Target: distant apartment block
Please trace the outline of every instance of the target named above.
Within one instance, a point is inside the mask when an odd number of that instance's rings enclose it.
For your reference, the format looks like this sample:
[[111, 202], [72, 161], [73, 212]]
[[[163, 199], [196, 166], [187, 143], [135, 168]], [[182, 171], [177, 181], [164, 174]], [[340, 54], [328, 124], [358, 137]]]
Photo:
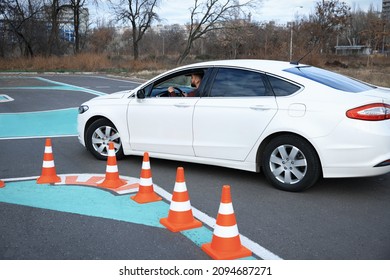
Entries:
[[[61, 11], [59, 15], [59, 29], [61, 34], [61, 38], [65, 40], [70, 42], [74, 42], [75, 40], [74, 21], [74, 14], [73, 10], [69, 7], [70, 8], [65, 8], [61, 9]], [[89, 10], [86, 8], [84, 8], [80, 10], [80, 16], [79, 23], [80, 21], [79, 30], [80, 34], [81, 34], [85, 33], [88, 27], [89, 17]]]
[[390, 0], [383, 0], [382, 5], [382, 18], [388, 20], [390, 20]]

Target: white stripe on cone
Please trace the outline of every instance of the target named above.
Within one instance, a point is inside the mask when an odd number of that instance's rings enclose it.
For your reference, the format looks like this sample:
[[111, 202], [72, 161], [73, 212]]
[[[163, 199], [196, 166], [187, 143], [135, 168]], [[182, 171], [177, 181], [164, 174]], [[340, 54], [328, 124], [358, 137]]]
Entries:
[[178, 193], [185, 192], [187, 191], [186, 184], [185, 182], [176, 182], [174, 188], [174, 192], [180, 192]]
[[150, 163], [149, 161], [143, 161], [142, 165], [142, 169], [150, 169], [151, 168]]
[[153, 185], [152, 178], [142, 178], [141, 176], [139, 184], [143, 186], [149, 186]]
[[108, 152], [108, 157], [112, 157], [117, 156], [115, 154], [115, 150], [113, 149], [109, 149]]
[[43, 163], [42, 167], [45, 168], [51, 168], [55, 166], [54, 161], [43, 161]]
[[219, 209], [218, 213], [220, 214], [227, 215], [233, 214], [234, 212], [232, 203], [220, 203]]
[[216, 224], [214, 228], [213, 234], [219, 237], [224, 238], [232, 238], [238, 236], [239, 234], [237, 225], [229, 226], [221, 226], [217, 224]]
[[114, 173], [118, 172], [118, 168], [117, 165], [107, 165], [106, 168], [106, 172], [110, 173]]
[[172, 200], [170, 206], [170, 210], [172, 210], [178, 212], [182, 212], [186, 211], [191, 210], [191, 206], [190, 201], [181, 202], [177, 202]]

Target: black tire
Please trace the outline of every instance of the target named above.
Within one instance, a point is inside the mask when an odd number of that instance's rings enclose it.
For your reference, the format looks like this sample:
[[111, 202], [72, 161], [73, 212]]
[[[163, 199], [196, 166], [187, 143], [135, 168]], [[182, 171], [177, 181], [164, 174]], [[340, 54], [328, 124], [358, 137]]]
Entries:
[[115, 147], [116, 157], [118, 160], [123, 158], [124, 156], [120, 135], [115, 126], [107, 119], [102, 118], [95, 121], [87, 128], [85, 138], [85, 142], [87, 150], [91, 152], [97, 159], [102, 160], [107, 160], [108, 148], [109, 142], [113, 142]]
[[281, 190], [287, 191], [298, 192], [305, 190], [313, 186], [318, 180], [322, 174], [320, 161], [316, 152], [310, 143], [300, 137], [293, 135], [282, 135], [271, 140], [264, 148], [261, 160], [262, 169], [268, 181], [275, 187]]

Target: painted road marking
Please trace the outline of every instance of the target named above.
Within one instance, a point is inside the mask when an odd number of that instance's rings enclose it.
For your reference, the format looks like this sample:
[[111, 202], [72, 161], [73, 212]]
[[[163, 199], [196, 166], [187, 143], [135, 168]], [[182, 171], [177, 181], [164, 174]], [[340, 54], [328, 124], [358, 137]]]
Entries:
[[1, 94], [0, 97], [0, 102], [9, 102], [14, 101], [14, 99], [8, 96], [9, 95]]
[[92, 94], [97, 96], [108, 95], [105, 93], [101, 92], [81, 87], [68, 84], [50, 80], [45, 78], [39, 77], [35, 77], [33, 78], [44, 82], [47, 83], [56, 85], [54, 86], [22, 86], [0, 87], [0, 89], [13, 90], [18, 90], [22, 89], [27, 90], [53, 90], [74, 91], [80, 91]]
[[[154, 191], [169, 202], [161, 201], [143, 204], [139, 204], [130, 199], [130, 194], [138, 191], [139, 178], [120, 176], [129, 183], [122, 188], [114, 190], [98, 187], [97, 184], [104, 179], [104, 175], [98, 174], [68, 174], [66, 175], [59, 175], [61, 178], [61, 182], [53, 185], [45, 184], [36, 184], [36, 179], [39, 176], [33, 177], [4, 179], [6, 186], [0, 190], [0, 202], [15, 204], [58, 211], [117, 220], [156, 227], [163, 228], [159, 221], [162, 218], [166, 217], [169, 211], [172, 195], [154, 183]], [[213, 234], [212, 230], [216, 224], [216, 220], [192, 206], [193, 216], [208, 226], [184, 231], [180, 232], [198, 246], [210, 242]], [[248, 238], [240, 234], [241, 242], [244, 246], [251, 250], [255, 256], [265, 260], [281, 260], [281, 258]], [[253, 256], [245, 259], [258, 259]]]
[[[38, 138], [42, 137], [77, 136], [77, 117], [78, 113], [77, 108], [67, 108], [63, 109], [48, 111], [14, 113], [0, 113], [0, 139], [15, 139], [36, 137]], [[38, 86], [4, 87], [0, 87], [0, 89], [15, 90], [23, 89], [24, 90], [57, 90], [80, 91], [99, 96], [107, 94], [105, 93], [67, 84], [53, 81], [40, 77], [31, 77], [28, 79], [35, 79], [57, 86]]]
[[14, 113], [4, 113], [0, 114], [0, 138], [14, 139], [24, 137], [34, 137], [67, 135], [68, 136], [77, 136], [77, 122], [78, 108], [67, 108], [69, 109], [64, 109], [49, 111]]

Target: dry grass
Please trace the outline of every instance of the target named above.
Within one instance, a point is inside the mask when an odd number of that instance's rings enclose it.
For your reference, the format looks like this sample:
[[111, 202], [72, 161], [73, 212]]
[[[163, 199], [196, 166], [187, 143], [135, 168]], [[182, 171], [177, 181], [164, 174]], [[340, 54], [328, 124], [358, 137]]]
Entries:
[[[164, 58], [152, 58], [135, 61], [129, 56], [111, 56], [103, 54], [84, 53], [79, 55], [58, 57], [54, 56], [50, 57], [36, 57], [29, 59], [24, 58], [0, 59], [0, 71], [13, 72], [98, 72], [115, 74], [129, 76], [144, 79], [148, 79], [166, 70], [175, 67], [174, 59]], [[326, 68], [333, 71], [341, 73], [372, 84], [386, 87], [390, 87], [390, 58], [378, 57], [344, 57], [338, 56], [323, 58], [325, 57], [312, 56], [306, 63], [317, 66]]]
[[48, 57], [44, 57], [40, 56], [28, 59], [26, 58], [0, 59], [0, 71], [6, 71], [17, 72], [21, 71], [34, 72], [123, 72], [127, 73], [132, 72], [136, 72], [146, 70], [157, 70], [162, 68], [162, 65], [154, 61], [133, 61], [130, 57], [122, 56], [118, 57], [101, 54], [86, 53], [72, 56], [68, 56], [58, 57], [54, 56]]
[[107, 69], [111, 67], [111, 62], [107, 57], [88, 54], [79, 54], [81, 55], [58, 57], [54, 56], [50, 57], [42, 57], [38, 56], [30, 59], [22, 58], [4, 59], [0, 61], [0, 71], [23, 71], [46, 72], [55, 72], [78, 71], [97, 71], [103, 69]]
[[328, 63], [325, 67], [331, 70], [369, 83], [376, 85], [390, 88], [390, 58], [381, 56], [372, 56], [368, 57], [366, 56], [360, 57], [352, 56], [350, 57], [334, 57], [328, 59]]
[[345, 75], [350, 76], [355, 78], [366, 82], [372, 84], [379, 86], [388, 87], [390, 88], [390, 67], [382, 68], [373, 67], [369, 69], [338, 69], [337, 72]]

